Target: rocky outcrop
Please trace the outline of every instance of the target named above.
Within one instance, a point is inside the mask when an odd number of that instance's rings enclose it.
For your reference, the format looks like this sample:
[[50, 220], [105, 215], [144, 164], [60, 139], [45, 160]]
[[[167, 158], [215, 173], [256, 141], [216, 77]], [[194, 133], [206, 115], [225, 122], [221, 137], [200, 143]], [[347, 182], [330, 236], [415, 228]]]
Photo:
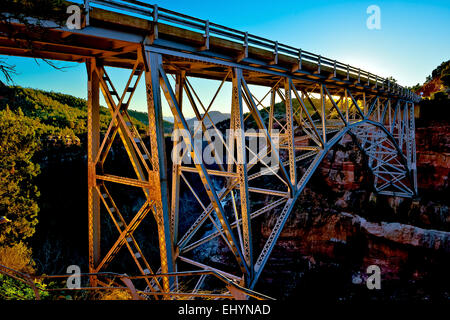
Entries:
[[[306, 255], [317, 254], [335, 258], [336, 246], [345, 245], [352, 242], [352, 238], [358, 237], [361, 241], [362, 237], [369, 245], [382, 244], [387, 247], [403, 248], [399, 251], [407, 251], [414, 248], [445, 253], [450, 253], [450, 232], [422, 228], [396, 222], [371, 222], [359, 215], [326, 209], [312, 208], [305, 209], [297, 207], [281, 235], [281, 243], [285, 243], [284, 247]], [[272, 216], [267, 223], [261, 229], [263, 238], [267, 238], [271, 232], [271, 227], [275, 222], [276, 216]], [[382, 253], [383, 249], [377, 258], [390, 260], [391, 252]], [[288, 245], [287, 242], [295, 242], [295, 245]]]
[[398, 244], [406, 245], [426, 249], [439, 250], [443, 252], [450, 253], [450, 232], [446, 232], [435, 230], [425, 229], [409, 225], [398, 223], [388, 223], [384, 222], [378, 223], [369, 222], [364, 218], [357, 216], [353, 216], [347, 213], [341, 213], [343, 216], [352, 217], [352, 224], [360, 226], [360, 229], [369, 235], [388, 240]]
[[440, 77], [436, 77], [428, 82], [424, 83], [423, 86], [416, 91], [416, 94], [422, 94], [423, 97], [429, 97], [434, 93], [439, 91], [443, 89], [443, 85], [441, 80]]
[[416, 129], [416, 145], [418, 174], [419, 188], [426, 191], [449, 191], [450, 165], [450, 121], [428, 121], [423, 123], [420, 122]]
[[[347, 135], [327, 154], [314, 177], [297, 202], [295, 210], [291, 214], [263, 273], [259, 288], [270, 287], [275, 296], [282, 298], [309, 298], [316, 295], [320, 300], [327, 296], [333, 300], [349, 300], [359, 297], [398, 300], [446, 300], [450, 295], [450, 287], [444, 283], [450, 283], [450, 276], [446, 274], [450, 264], [448, 257], [450, 253], [450, 218], [448, 200], [442, 196], [448, 189], [450, 162], [450, 127], [447, 120], [430, 123], [418, 122], [416, 134], [418, 177], [421, 198], [413, 200], [393, 197], [377, 196], [371, 193], [372, 185], [371, 177], [365, 167], [361, 153]], [[378, 265], [382, 270], [383, 288], [378, 294], [369, 294], [365, 282], [368, 276], [366, 270], [369, 265]], [[261, 225], [260, 248], [271, 233], [277, 215], [271, 214]], [[316, 288], [322, 286], [322, 291]]]
[[[446, 274], [437, 274], [435, 266], [439, 265], [440, 270], [450, 267], [447, 257], [450, 252], [450, 232], [422, 228], [395, 222], [371, 222], [359, 215], [331, 210], [323, 206], [324, 200], [321, 196], [308, 191], [306, 197], [312, 200], [300, 202], [297, 206], [283, 231], [263, 274], [263, 284], [280, 290], [273, 289], [280, 297], [291, 298], [297, 294], [303, 295], [304, 290], [311, 290], [305, 282], [312, 276], [316, 279], [319, 275], [326, 280], [327, 290], [335, 291], [336, 295], [332, 299], [346, 299], [359, 290], [367, 290], [365, 283], [368, 276], [366, 272], [368, 266], [377, 265], [381, 268], [383, 283], [387, 289], [393, 286], [400, 290], [407, 290], [411, 284], [431, 276], [445, 278]], [[276, 217], [272, 217], [261, 229], [264, 238], [268, 237]], [[333, 273], [332, 279], [327, 278]]]
[[364, 167], [361, 153], [356, 148], [351, 142], [346, 135], [336, 149], [330, 150], [327, 154], [320, 167], [320, 173], [326, 177], [325, 183], [335, 192], [359, 190], [365, 182]]

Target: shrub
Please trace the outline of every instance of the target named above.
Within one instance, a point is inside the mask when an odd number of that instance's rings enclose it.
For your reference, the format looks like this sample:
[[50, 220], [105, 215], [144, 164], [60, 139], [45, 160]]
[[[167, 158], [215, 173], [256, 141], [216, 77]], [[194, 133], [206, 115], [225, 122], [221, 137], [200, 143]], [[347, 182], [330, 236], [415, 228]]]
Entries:
[[32, 258], [32, 250], [26, 246], [23, 242], [20, 242], [11, 246], [6, 246], [0, 247], [0, 264], [17, 271], [30, 274], [34, 273], [34, 268], [35, 264]]

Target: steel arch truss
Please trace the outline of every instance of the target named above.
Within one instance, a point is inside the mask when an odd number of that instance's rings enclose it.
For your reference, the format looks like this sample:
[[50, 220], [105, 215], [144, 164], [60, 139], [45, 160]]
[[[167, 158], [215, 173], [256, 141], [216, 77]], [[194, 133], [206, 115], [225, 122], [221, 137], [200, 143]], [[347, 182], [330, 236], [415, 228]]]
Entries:
[[[366, 156], [368, 166], [374, 175], [374, 191], [380, 194], [413, 197], [417, 191], [415, 159], [414, 120], [414, 104], [390, 93], [371, 90], [330, 79], [283, 76], [266, 72], [262, 69], [255, 71], [219, 62], [215, 64], [208, 60], [175, 57], [151, 51], [143, 51], [131, 74], [124, 93], [119, 96], [105, 70], [93, 62], [87, 65], [92, 79], [96, 77], [112, 116], [112, 120], [98, 151], [92, 146], [99, 137], [91, 136], [89, 165], [90, 171], [90, 259], [92, 271], [101, 271], [115, 256], [122, 245], [127, 247], [143, 275], [156, 280], [156, 273], [172, 275], [159, 277], [161, 281], [147, 281], [147, 290], [166, 294], [180, 292], [185, 284], [181, 284], [182, 271], [190, 268], [213, 271], [252, 290], [259, 279], [297, 199], [329, 150], [346, 134], [350, 134]], [[161, 261], [159, 272], [152, 271], [133, 236], [134, 231], [150, 210], [157, 221]], [[113, 182], [141, 188], [147, 201], [129, 224], [124, 220], [106, 188], [105, 182]], [[149, 118], [150, 151], [131, 122], [127, 110], [136, 85], [144, 72], [145, 76]], [[102, 165], [116, 133], [119, 133], [137, 178], [117, 177], [104, 173]], [[95, 196], [101, 199], [119, 234], [119, 238], [103, 259], [100, 259], [98, 243], [99, 229]], [[227, 90], [225, 83], [230, 83], [230, 122], [217, 123], [210, 114], [217, 104], [216, 98]], [[173, 153], [165, 148], [162, 117], [162, 99], [167, 101], [174, 118]], [[191, 79], [200, 77], [203, 70], [208, 70], [208, 78], [217, 80], [217, 88], [209, 102], [202, 98]], [[269, 215], [276, 216], [269, 238], [262, 240], [254, 228], [255, 221]], [[194, 113], [199, 123], [191, 127], [186, 118], [189, 113]], [[204, 283], [204, 277], [200, 277], [191, 292], [198, 292]], [[167, 176], [167, 158], [173, 154], [171, 176]], [[258, 97], [256, 86], [265, 87], [265, 94]], [[90, 97], [91, 110], [95, 111], [96, 100]], [[90, 133], [95, 132], [94, 120], [90, 122]], [[205, 161], [204, 154], [209, 154], [213, 162]], [[95, 91], [95, 81], [90, 81], [90, 89]], [[205, 143], [197, 144], [196, 137], [201, 137]], [[126, 100], [126, 92], [132, 93]], [[192, 160], [187, 164], [181, 160]]]

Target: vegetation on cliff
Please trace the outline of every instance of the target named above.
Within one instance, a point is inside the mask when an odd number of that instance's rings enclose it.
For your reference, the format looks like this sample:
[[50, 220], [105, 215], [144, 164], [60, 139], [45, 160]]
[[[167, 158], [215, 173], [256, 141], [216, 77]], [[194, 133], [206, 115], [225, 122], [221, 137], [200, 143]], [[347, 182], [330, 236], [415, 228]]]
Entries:
[[[32, 273], [64, 273], [67, 261], [74, 259], [78, 265], [86, 266], [85, 252], [87, 245], [83, 240], [86, 223], [85, 216], [80, 216], [80, 212], [86, 212], [86, 161], [87, 109], [86, 100], [64, 94], [14, 86], [0, 86], [0, 216], [4, 223], [0, 223], [0, 264], [21, 272]], [[28, 299], [34, 295], [21, 282], [2, 277], [0, 281], [4, 299]], [[130, 110], [132, 121], [143, 136], [148, 133], [147, 114]], [[111, 119], [109, 111], [103, 106], [100, 111], [100, 119], [101, 133], [105, 132]], [[166, 131], [171, 130], [172, 124], [166, 122]]]

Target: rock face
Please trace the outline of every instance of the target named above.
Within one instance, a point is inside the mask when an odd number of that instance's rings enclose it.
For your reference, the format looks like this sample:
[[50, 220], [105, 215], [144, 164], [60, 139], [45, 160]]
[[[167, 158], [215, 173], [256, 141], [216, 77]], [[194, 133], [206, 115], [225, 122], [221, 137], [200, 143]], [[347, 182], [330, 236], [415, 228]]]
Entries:
[[443, 86], [440, 77], [437, 77], [426, 83], [417, 91], [417, 94], [423, 93], [423, 97], [429, 97], [434, 93], [442, 89]]
[[325, 182], [334, 192], [359, 190], [366, 183], [367, 178], [364, 174], [364, 167], [362, 155], [352, 142], [351, 138], [346, 134], [337, 146], [328, 152], [319, 169], [322, 176], [326, 177]]
[[337, 145], [333, 149], [329, 151], [319, 167], [317, 172], [311, 182], [315, 186], [320, 187], [323, 189], [331, 192], [330, 197], [334, 199], [334, 205], [341, 208], [358, 207], [368, 199], [370, 192], [367, 192], [372, 184], [371, 178], [367, 173], [362, 154], [353, 142], [349, 135], [345, 135]]
[[431, 121], [422, 124], [416, 128], [416, 146], [418, 170], [418, 174], [419, 188], [431, 191], [449, 191], [450, 163], [450, 123], [447, 121]]
[[[450, 252], [450, 232], [425, 229], [395, 222], [371, 222], [361, 216], [344, 212], [339, 212], [328, 208], [324, 205], [326, 201], [319, 195], [307, 190], [306, 194], [293, 212], [278, 242], [262, 276], [260, 288], [269, 288], [278, 298], [287, 299], [302, 297], [307, 293], [311, 299], [316, 293], [321, 299], [344, 300], [351, 300], [370, 293], [366, 286], [367, 268], [371, 265], [377, 265], [381, 270], [383, 288], [375, 294], [381, 299], [388, 297], [401, 300], [403, 295], [408, 294], [405, 298], [424, 299], [433, 294], [440, 298], [449, 294], [450, 288], [439, 281], [449, 279], [445, 269], [450, 267], [448, 256]], [[263, 238], [268, 237], [276, 218], [274, 215], [261, 229]], [[421, 293], [420, 286], [422, 282], [426, 285], [437, 285], [428, 292]], [[316, 291], [315, 285], [324, 287], [322, 291]]]
[[[328, 153], [312, 180], [299, 199], [282, 233], [261, 277], [261, 281], [255, 289], [270, 292], [278, 298], [289, 299], [352, 300], [364, 299], [397, 300], [448, 300], [450, 296], [450, 277], [447, 272], [450, 266], [450, 218], [447, 199], [441, 195], [448, 191], [450, 132], [448, 120], [419, 126], [416, 132], [419, 191], [423, 196], [418, 200], [387, 197], [377, 197], [371, 194], [371, 177], [367, 174], [359, 151], [352, 143], [349, 137], [344, 137], [340, 143]], [[371, 265], [380, 266], [382, 277], [382, 289], [373, 291], [367, 288], [366, 281], [369, 275], [366, 268]], [[260, 248], [264, 243], [274, 226], [277, 214], [267, 215], [261, 226]]]

